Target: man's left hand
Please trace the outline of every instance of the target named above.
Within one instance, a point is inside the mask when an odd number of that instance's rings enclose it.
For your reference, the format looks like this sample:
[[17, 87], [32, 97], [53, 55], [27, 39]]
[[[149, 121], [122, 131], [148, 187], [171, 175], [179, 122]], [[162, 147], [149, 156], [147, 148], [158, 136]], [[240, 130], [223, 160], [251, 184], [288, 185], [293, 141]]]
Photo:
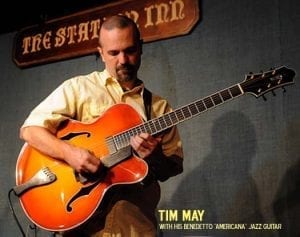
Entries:
[[147, 133], [142, 133], [131, 137], [130, 142], [130, 143], [132, 147], [140, 158], [145, 158], [152, 154], [155, 149], [161, 140], [161, 137], [154, 137]]

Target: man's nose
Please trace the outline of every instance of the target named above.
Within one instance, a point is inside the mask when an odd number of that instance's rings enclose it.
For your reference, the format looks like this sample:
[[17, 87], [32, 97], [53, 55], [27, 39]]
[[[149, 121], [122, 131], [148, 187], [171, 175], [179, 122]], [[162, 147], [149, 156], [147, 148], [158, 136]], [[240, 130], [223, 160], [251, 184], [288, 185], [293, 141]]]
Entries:
[[120, 64], [124, 64], [128, 62], [128, 55], [124, 52], [120, 52], [119, 57], [119, 62]]

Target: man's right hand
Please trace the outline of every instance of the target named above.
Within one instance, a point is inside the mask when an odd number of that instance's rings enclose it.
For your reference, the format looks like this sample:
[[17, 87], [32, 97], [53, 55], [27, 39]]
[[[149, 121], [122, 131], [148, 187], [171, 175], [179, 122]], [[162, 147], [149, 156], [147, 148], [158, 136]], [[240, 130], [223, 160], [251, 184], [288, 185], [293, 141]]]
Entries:
[[45, 154], [56, 159], [64, 161], [70, 165], [75, 170], [80, 173], [95, 173], [99, 170], [101, 165], [101, 161], [93, 154], [87, 150], [82, 148], [77, 147], [62, 140], [58, 138], [48, 130], [46, 128], [38, 126], [30, 126], [21, 128], [20, 133], [20, 138], [27, 142], [31, 146]]
[[100, 169], [101, 163], [100, 159], [97, 158], [92, 152], [88, 151], [88, 150], [73, 146], [69, 144], [68, 145], [70, 146], [65, 148], [64, 155], [64, 160], [79, 173], [95, 173]]

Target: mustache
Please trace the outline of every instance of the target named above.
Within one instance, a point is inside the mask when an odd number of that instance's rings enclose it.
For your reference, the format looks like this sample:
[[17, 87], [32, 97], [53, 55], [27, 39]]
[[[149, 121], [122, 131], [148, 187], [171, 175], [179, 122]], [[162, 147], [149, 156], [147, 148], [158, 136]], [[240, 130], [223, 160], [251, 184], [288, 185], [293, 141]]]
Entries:
[[121, 70], [125, 70], [130, 71], [134, 70], [134, 66], [130, 64], [124, 64], [119, 66], [115, 69], [118, 71]]

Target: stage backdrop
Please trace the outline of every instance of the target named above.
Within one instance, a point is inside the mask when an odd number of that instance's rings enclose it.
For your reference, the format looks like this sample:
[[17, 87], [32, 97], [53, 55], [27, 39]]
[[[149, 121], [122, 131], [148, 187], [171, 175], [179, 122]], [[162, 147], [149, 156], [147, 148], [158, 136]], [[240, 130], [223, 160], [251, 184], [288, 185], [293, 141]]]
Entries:
[[[247, 95], [235, 99], [183, 123], [178, 126], [182, 137], [185, 155], [184, 173], [162, 184], [162, 198], [157, 211], [161, 236], [207, 236], [222, 237], [226, 236], [293, 237], [299, 236], [300, 163], [300, 79], [296, 74], [294, 85], [286, 87], [286, 91], [278, 89], [275, 97], [270, 93], [266, 95], [267, 101]], [[145, 82], [148, 88], [168, 98], [174, 108], [181, 106], [243, 81], [245, 73], [265, 71], [278, 66], [285, 65], [300, 73], [300, 5], [297, 0], [278, 1], [274, 0], [229, 0], [225, 1], [213, 0], [200, 1], [201, 20], [189, 35], [151, 43], [144, 44], [143, 64], [139, 75]], [[41, 101], [45, 96], [66, 79], [76, 75], [103, 69], [103, 63], [94, 55], [20, 70], [13, 62], [11, 57], [14, 32], [0, 36], [1, 85], [0, 90], [1, 110], [0, 137], [1, 168], [0, 177], [0, 237], [21, 236], [9, 208], [7, 193], [15, 184], [15, 166], [18, 155], [23, 143], [18, 136], [19, 128], [33, 107]], [[33, 237], [33, 232], [19, 205], [18, 198], [13, 198], [12, 202], [23, 226]], [[51, 236], [47, 232], [38, 230], [38, 236]]]

